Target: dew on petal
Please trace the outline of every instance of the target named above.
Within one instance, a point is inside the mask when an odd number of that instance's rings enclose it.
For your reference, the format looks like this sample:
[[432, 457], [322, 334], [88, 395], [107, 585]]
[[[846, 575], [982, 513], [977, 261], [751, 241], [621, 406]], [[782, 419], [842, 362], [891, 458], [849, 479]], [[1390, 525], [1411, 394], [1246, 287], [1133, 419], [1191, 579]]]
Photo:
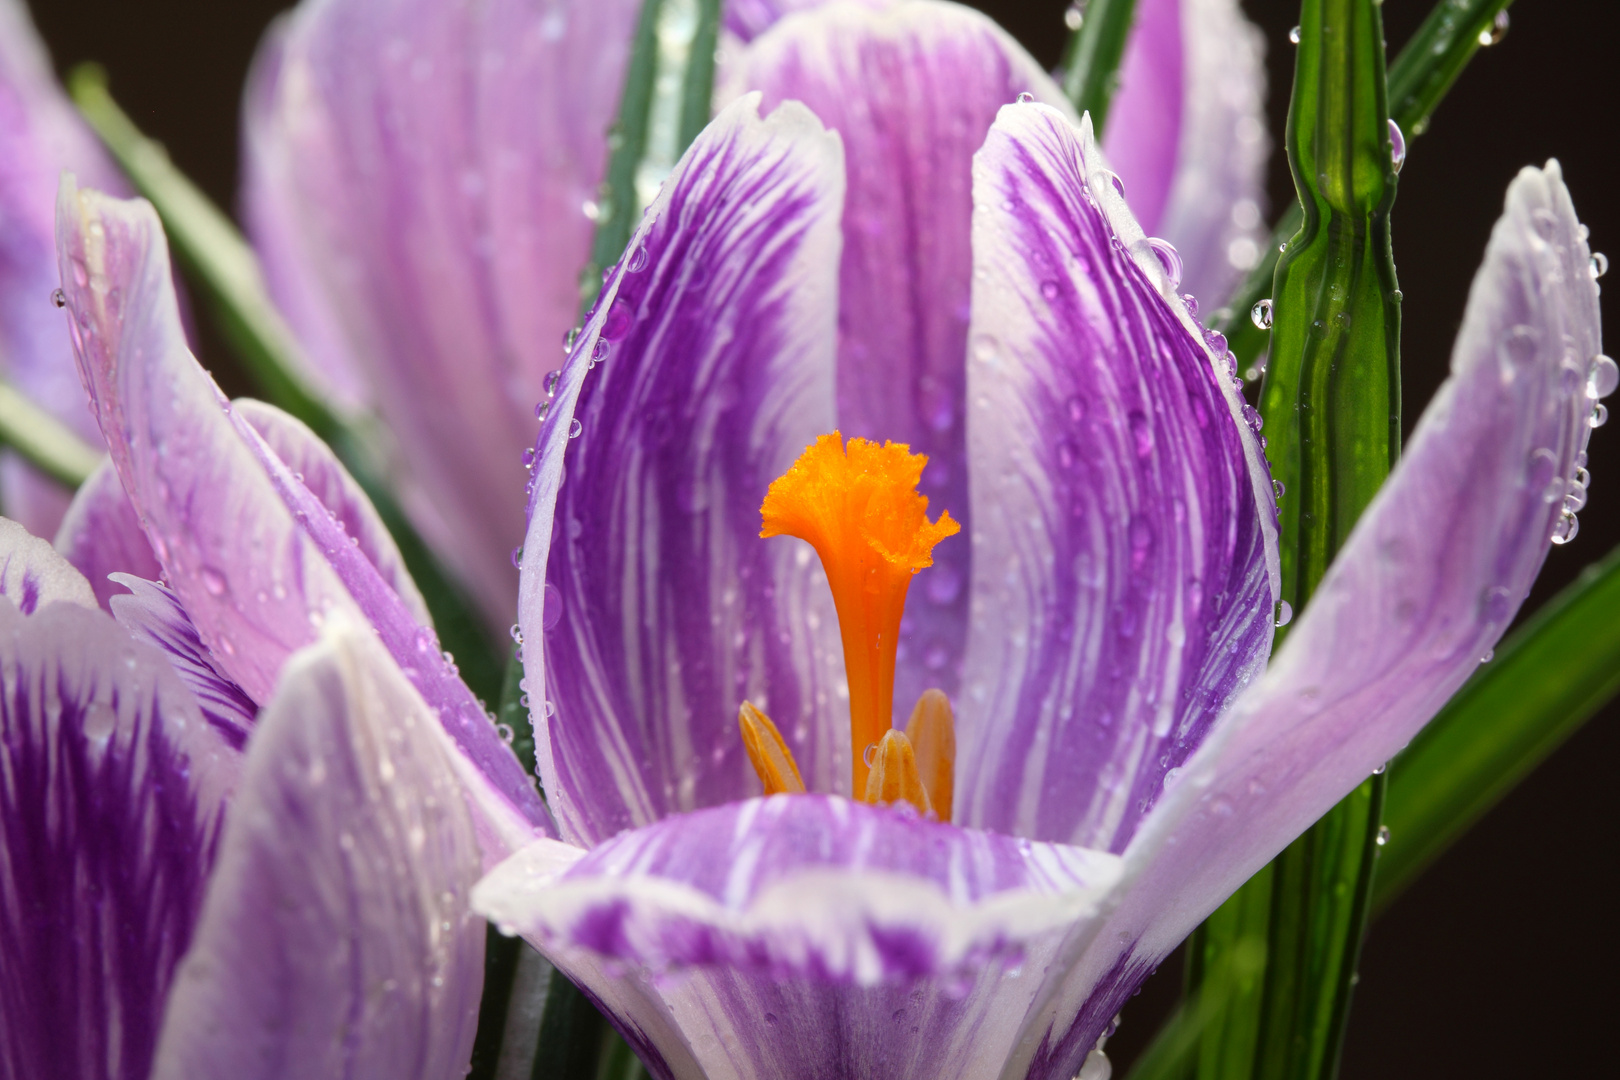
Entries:
[[1250, 313], [1253, 325], [1262, 330], [1268, 330], [1273, 326], [1274, 308], [1273, 301], [1269, 298], [1258, 300], [1253, 306]]

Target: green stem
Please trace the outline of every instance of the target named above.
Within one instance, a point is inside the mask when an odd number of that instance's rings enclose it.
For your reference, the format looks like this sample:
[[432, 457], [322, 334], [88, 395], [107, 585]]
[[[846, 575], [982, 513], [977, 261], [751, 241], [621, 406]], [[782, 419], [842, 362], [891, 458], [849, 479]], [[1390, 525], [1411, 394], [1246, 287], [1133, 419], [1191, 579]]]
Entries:
[[1095, 137], [1101, 142], [1112, 98], [1118, 86], [1118, 71], [1134, 16], [1135, 0], [1090, 0], [1084, 5], [1083, 21], [1074, 31], [1066, 48], [1063, 60], [1062, 89], [1079, 113], [1090, 113]]
[[0, 380], [0, 445], [12, 450], [29, 463], [70, 489], [76, 489], [100, 463], [103, 455], [65, 425], [6, 382]]

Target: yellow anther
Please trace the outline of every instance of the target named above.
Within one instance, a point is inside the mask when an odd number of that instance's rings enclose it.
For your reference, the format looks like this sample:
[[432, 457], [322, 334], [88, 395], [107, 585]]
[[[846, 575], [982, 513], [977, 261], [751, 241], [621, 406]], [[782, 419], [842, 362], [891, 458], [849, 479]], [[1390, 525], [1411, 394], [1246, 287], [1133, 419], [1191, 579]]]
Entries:
[[952, 816], [956, 749], [953, 712], [948, 697], [939, 689], [929, 689], [919, 697], [906, 727], [906, 734], [915, 754], [918, 773], [931, 805], [941, 821], [949, 822]]
[[789, 535], [804, 539], [816, 549], [828, 578], [840, 622], [850, 700], [854, 792], [858, 796], [867, 789], [867, 769], [862, 752], [890, 730], [897, 638], [907, 590], [913, 573], [932, 565], [932, 546], [960, 530], [947, 511], [932, 523], [926, 518], [928, 499], [915, 491], [927, 458], [904, 445], [851, 438], [845, 448], [840, 433], [820, 436], [785, 473], [771, 484], [762, 507], [762, 537]]
[[864, 801], [878, 805], [895, 803], [903, 800], [913, 805], [923, 816], [931, 812], [929, 795], [919, 775], [916, 757], [912, 746], [906, 735], [898, 729], [890, 729], [872, 751], [872, 759], [866, 781]]
[[771, 719], [750, 703], [745, 700], [740, 707], [739, 723], [744, 744], [754, 768], [761, 779], [766, 796], [781, 793], [798, 794], [806, 790], [792, 754]]

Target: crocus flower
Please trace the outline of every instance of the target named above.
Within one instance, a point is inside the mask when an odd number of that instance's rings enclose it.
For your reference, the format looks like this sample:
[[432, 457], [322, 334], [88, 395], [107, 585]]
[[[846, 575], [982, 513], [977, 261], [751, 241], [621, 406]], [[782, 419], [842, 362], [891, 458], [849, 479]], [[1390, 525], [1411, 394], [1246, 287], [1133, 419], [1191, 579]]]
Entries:
[[[579, 273], [603, 215], [636, 213], [638, 208], [610, 207], [600, 192], [638, 1], [454, 4], [438, 0], [304, 3], [274, 29], [256, 63], [245, 106], [244, 208], [272, 290], [335, 397], [375, 407], [397, 444], [398, 480], [418, 530], [475, 590], [492, 625], [509, 624], [517, 575], [507, 559], [522, 537], [523, 520], [511, 492], [524, 481], [518, 450], [533, 442], [533, 408], [579, 310]], [[890, 429], [925, 452], [962, 437], [946, 399], [961, 392], [929, 374], [937, 353], [959, 354], [965, 329], [967, 164], [1001, 102], [1025, 90], [1055, 105], [1062, 97], [1031, 57], [987, 19], [954, 5], [751, 0], [726, 5], [720, 100], [788, 75], [797, 47], [875, 23], [891, 27], [882, 71], [845, 71], [846, 83], [789, 87], [855, 148], [854, 189], [914, 208], [910, 231], [879, 235], [852, 222], [845, 239], [849, 272], [891, 286], [925, 265], [914, 287], [951, 291], [928, 316], [896, 320], [885, 340], [850, 341], [848, 350], [890, 348], [903, 339], [919, 394], [924, 422], [952, 429], [927, 441]], [[1230, 0], [1142, 0], [1106, 149], [1151, 229], [1181, 249], [1188, 286], [1217, 304], [1258, 249], [1265, 153], [1259, 37]], [[907, 71], [965, 26], [985, 40], [994, 64], [967, 93], [943, 95], [926, 108], [887, 112], [873, 92]], [[897, 171], [905, 139], [886, 124], [902, 120], [940, 142], [936, 157], [954, 164], [934, 178]], [[944, 551], [941, 575], [965, 598], [966, 568]], [[948, 204], [960, 226], [935, 230], [929, 215]], [[853, 108], [875, 106], [861, 137]], [[892, 266], [861, 275], [856, 259]], [[869, 213], [895, 221], [892, 207], [875, 205]], [[851, 197], [851, 212], [868, 214], [865, 199]]]
[[[119, 194], [126, 187], [57, 85], [45, 49], [36, 35], [22, 0], [0, 0], [0, 374], [22, 393], [94, 445], [100, 442], [95, 423], [83, 406], [83, 392], [74, 373], [70, 342], [51, 298], [57, 283], [54, 238], [54, 203], [58, 174], [67, 167], [100, 189]], [[53, 535], [72, 496], [52, 480], [42, 477], [8, 450], [0, 455], [0, 492], [5, 498], [5, 513], [38, 535]]]
[[98, 608], [88, 582], [45, 542], [0, 518], [0, 958], [0, 1068], [6, 1075], [135, 1080], [166, 1078], [397, 1076], [450, 1077], [464, 1070], [476, 1025], [484, 928], [467, 910], [467, 894], [479, 871], [479, 849], [452, 758], [457, 754], [428, 706], [369, 632], [334, 616], [315, 643], [288, 658], [271, 699], [257, 715], [197, 641], [181, 604], [163, 587], [131, 577], [111, 616]]
[[[542, 780], [562, 838], [537, 840], [478, 884], [474, 908], [531, 942], [598, 1001], [658, 1077], [1074, 1077], [1122, 1004], [1170, 950], [1233, 890], [1404, 744], [1466, 678], [1511, 621], [1547, 552], [1614, 364], [1602, 355], [1588, 250], [1555, 162], [1515, 179], [1475, 284], [1447, 382], [1276, 657], [1270, 654], [1278, 592], [1274, 489], [1222, 342], [1194, 321], [1170, 252], [1142, 232], [1083, 119], [1034, 99], [1001, 105], [972, 162], [971, 197], [938, 231], [971, 230], [971, 300], [963, 350], [931, 358], [962, 441], [928, 491], [963, 531], [928, 534], [909, 451], [859, 443], [816, 442], [834, 431], [909, 435], [918, 418], [913, 356], [849, 344], [883, 340], [891, 322], [949, 318], [950, 290], [885, 290], [882, 266], [862, 277], [862, 237], [905, 226], [909, 209], [867, 199], [868, 132], [901, 115], [881, 177], [943, 174], [926, 107], [995, 90], [998, 50], [977, 27], [929, 19], [896, 31], [885, 15], [847, 9], [820, 35], [775, 42], [793, 61], [774, 64], [698, 138], [645, 216], [564, 367], [538, 440], [520, 593], [522, 627]], [[859, 783], [863, 764], [910, 770], [897, 735], [873, 747], [861, 718], [911, 706], [899, 674], [853, 669], [938, 648], [947, 662], [932, 665], [955, 713], [954, 793], [948, 822]], [[880, 617], [853, 633], [840, 619], [895, 603], [893, 566], [921, 567], [934, 541], [936, 564], [915, 579], [924, 594], [954, 542], [969, 572], [958, 622], [913, 599], [896, 643]], [[770, 104], [841, 80], [850, 94], [834, 133], [816, 95]], [[771, 503], [798, 490], [823, 535]]]

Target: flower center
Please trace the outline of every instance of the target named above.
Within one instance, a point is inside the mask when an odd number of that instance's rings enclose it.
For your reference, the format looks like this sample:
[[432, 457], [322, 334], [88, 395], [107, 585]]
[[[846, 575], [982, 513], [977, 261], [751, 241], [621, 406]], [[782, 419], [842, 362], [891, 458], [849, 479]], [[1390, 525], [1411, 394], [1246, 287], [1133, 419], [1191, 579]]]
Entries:
[[[892, 701], [899, 628], [911, 576], [932, 564], [933, 545], [960, 530], [947, 511], [931, 523], [926, 514], [928, 499], [915, 490], [927, 460], [904, 445], [851, 438], [846, 445], [838, 432], [819, 437], [769, 489], [762, 506], [762, 539], [789, 534], [813, 545], [828, 578], [840, 624], [850, 699], [853, 793], [869, 802], [905, 800], [949, 820], [954, 752], [954, 734], [949, 701], [937, 689], [924, 694], [905, 733], [892, 729]], [[779, 748], [798, 788], [778, 786], [775, 790], [804, 790], [774, 724], [747, 703], [741, 721], [751, 757], [769, 792], [781, 772], [773, 747]]]

